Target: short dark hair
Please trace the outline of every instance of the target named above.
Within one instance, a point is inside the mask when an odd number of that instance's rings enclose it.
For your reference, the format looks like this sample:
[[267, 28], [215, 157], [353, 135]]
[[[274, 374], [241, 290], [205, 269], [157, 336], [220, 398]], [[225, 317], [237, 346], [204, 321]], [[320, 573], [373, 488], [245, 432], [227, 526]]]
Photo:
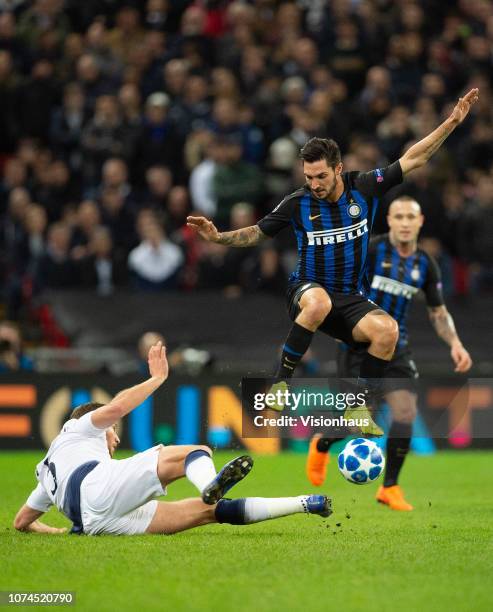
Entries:
[[325, 159], [327, 163], [327, 165], [333, 168], [341, 162], [341, 153], [338, 144], [332, 139], [326, 139], [314, 137], [307, 141], [300, 151], [300, 158], [304, 161], [311, 163]]
[[79, 419], [84, 415], [95, 410], [105, 405], [97, 402], [89, 402], [84, 404], [83, 404], [74, 409], [70, 415], [70, 419]]

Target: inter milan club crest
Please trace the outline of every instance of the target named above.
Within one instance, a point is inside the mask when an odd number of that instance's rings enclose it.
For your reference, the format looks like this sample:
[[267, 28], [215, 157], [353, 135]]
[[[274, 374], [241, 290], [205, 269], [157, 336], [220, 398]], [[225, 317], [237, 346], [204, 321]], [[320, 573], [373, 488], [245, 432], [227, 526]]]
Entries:
[[358, 204], [353, 201], [348, 208], [348, 213], [351, 217], [355, 218], [361, 215], [361, 208]]
[[420, 272], [418, 268], [416, 267], [415, 266], [411, 272], [411, 279], [417, 282], [420, 278]]

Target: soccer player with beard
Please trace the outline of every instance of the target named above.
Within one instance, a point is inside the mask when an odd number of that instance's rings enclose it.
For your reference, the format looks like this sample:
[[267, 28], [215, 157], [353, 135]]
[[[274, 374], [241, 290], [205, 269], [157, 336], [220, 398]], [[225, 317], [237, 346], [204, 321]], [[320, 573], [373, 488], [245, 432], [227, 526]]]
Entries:
[[[378, 490], [376, 500], [395, 510], [409, 511], [414, 508], [405, 500], [402, 490], [398, 484], [398, 477], [409, 449], [413, 422], [417, 413], [417, 402], [416, 387], [418, 372], [408, 345], [407, 318], [412, 298], [420, 290], [424, 292], [431, 322], [438, 336], [448, 344], [456, 372], [464, 373], [470, 369], [472, 362], [455, 329], [454, 322], [445, 305], [442, 294], [440, 272], [436, 261], [424, 251], [417, 246], [417, 239], [424, 220], [419, 203], [407, 196], [401, 196], [392, 202], [389, 208], [387, 219], [390, 230], [388, 234], [371, 239], [369, 252], [368, 275], [371, 281], [370, 298], [398, 322], [399, 328], [399, 340], [393, 356], [387, 365], [383, 384], [384, 398], [391, 410], [392, 420], [387, 441], [386, 454], [387, 458], [384, 484]], [[329, 458], [329, 448], [338, 438], [324, 438], [320, 433], [312, 438], [306, 466], [308, 479], [317, 487], [324, 483]], [[338, 376], [343, 377], [357, 377], [365, 357], [363, 352], [342, 343], [338, 350]]]
[[[391, 316], [365, 296], [363, 288], [370, 234], [379, 201], [388, 190], [401, 182], [406, 174], [424, 165], [456, 127], [463, 122], [479, 95], [478, 89], [472, 89], [458, 101], [448, 118], [431, 133], [410, 147], [400, 159], [386, 167], [367, 172], [344, 172], [339, 147], [333, 140], [313, 138], [304, 145], [300, 152], [306, 184], [283, 199], [275, 209], [253, 226], [227, 232], [219, 232], [212, 222], [203, 217], [188, 217], [188, 225], [196, 230], [203, 239], [233, 247], [250, 247], [273, 236], [289, 225], [294, 229], [298, 246], [298, 264], [295, 272], [291, 274], [288, 292], [288, 308], [293, 325], [284, 344], [281, 360], [271, 392], [288, 390], [287, 382], [310, 345], [314, 332], [319, 330], [350, 345], [365, 344], [367, 348], [359, 370], [360, 382], [366, 394], [377, 391], [387, 364], [392, 358], [398, 339], [398, 325]], [[366, 434], [383, 435], [381, 430], [370, 418], [370, 425], [361, 431]], [[285, 407], [280, 403], [275, 409], [281, 410]]]

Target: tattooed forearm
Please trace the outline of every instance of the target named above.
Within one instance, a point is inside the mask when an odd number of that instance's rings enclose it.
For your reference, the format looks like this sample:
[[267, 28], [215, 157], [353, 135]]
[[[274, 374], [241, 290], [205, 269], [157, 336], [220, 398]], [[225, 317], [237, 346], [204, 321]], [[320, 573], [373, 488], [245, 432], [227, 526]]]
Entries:
[[450, 346], [455, 342], [460, 341], [455, 328], [454, 322], [452, 317], [445, 307], [444, 305], [439, 307], [430, 309], [429, 314], [431, 322], [438, 336], [441, 338]]
[[218, 243], [228, 246], [239, 247], [248, 247], [253, 246], [268, 238], [260, 229], [258, 225], [255, 225], [237, 230], [220, 233]]

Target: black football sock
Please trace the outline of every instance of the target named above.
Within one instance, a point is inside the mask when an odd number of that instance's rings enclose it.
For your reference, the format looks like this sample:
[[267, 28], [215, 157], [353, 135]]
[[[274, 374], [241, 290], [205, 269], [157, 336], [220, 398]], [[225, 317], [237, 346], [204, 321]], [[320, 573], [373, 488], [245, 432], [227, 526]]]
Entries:
[[395, 486], [398, 482], [398, 478], [406, 456], [409, 450], [412, 433], [412, 424], [394, 422], [391, 425], [388, 436], [386, 448], [386, 466], [384, 482], [384, 487]]
[[330, 448], [332, 444], [336, 442], [345, 439], [343, 438], [320, 438], [317, 442], [317, 450], [320, 452], [324, 453], [328, 453]]
[[360, 375], [358, 379], [358, 384], [370, 398], [374, 397], [380, 393], [382, 388], [382, 380], [385, 374], [385, 370], [389, 362], [373, 355], [367, 352], [360, 366]]
[[276, 377], [281, 380], [292, 377], [296, 367], [309, 347], [314, 333], [298, 324], [294, 323], [283, 347], [280, 365], [276, 374]]

